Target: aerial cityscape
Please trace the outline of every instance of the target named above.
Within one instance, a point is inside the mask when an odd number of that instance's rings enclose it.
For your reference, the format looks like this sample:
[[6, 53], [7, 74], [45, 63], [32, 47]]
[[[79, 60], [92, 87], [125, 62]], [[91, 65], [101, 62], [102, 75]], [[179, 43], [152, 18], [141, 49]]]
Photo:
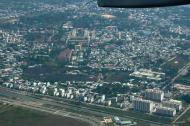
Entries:
[[[113, 8], [104, 8], [98, 7], [97, 3], [86, 0], [1, 0], [0, 3], [0, 126], [28, 126], [91, 126], [189, 126], [190, 122], [190, 14], [190, 5], [173, 7], [133, 9]], [[16, 120], [10, 112], [14, 110], [17, 115]], [[19, 110], [26, 114], [21, 115], [17, 114]], [[6, 119], [13, 118], [11, 123]], [[39, 123], [35, 123], [42, 118], [44, 119]], [[49, 120], [56, 120], [56, 124]], [[47, 115], [48, 112], [52, 116]]]

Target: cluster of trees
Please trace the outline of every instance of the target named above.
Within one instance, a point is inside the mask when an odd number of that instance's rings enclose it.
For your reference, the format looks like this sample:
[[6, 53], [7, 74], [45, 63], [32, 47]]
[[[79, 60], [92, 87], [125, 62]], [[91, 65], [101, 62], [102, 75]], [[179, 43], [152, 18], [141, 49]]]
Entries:
[[122, 94], [127, 93], [129, 91], [129, 87], [128, 86], [124, 86], [120, 84], [105, 84], [102, 86], [97, 87], [96, 92], [102, 94], [104, 94], [109, 97], [114, 97], [117, 96], [115, 95], [119, 93]]
[[187, 95], [182, 95], [181, 98], [183, 101], [190, 104], [190, 94], [185, 94]]

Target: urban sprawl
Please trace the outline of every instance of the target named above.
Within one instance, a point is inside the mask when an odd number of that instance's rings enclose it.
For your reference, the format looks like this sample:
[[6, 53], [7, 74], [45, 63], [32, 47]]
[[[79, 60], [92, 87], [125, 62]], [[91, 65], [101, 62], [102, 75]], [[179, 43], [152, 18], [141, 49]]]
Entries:
[[[182, 14], [188, 7], [167, 8], [145, 9], [131, 9], [127, 10], [123, 9], [108, 9], [98, 8], [95, 3], [91, 3], [87, 6], [80, 1], [70, 4], [70, 2], [62, 3], [45, 3], [41, 0], [37, 2], [30, 2], [22, 7], [18, 2], [11, 2], [8, 9], [0, 8], [0, 85], [9, 88], [29, 92], [33, 94], [42, 94], [45, 96], [50, 96], [61, 97], [72, 101], [101, 106], [105, 106], [109, 108], [117, 108], [126, 111], [142, 112], [145, 114], [175, 119], [188, 108], [188, 104], [181, 97], [190, 94], [190, 86], [186, 83], [182, 83], [179, 78], [189, 74], [190, 60], [190, 48], [185, 44], [189, 45], [190, 35], [190, 25], [186, 16], [189, 14]], [[113, 120], [118, 125], [121, 123], [118, 117], [114, 117]], [[134, 121], [129, 125], [137, 125]]]

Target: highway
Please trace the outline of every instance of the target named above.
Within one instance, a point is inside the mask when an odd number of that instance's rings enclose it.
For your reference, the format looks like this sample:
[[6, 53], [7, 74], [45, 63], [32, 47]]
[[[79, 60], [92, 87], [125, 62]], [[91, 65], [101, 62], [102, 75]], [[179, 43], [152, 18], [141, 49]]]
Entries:
[[167, 59], [169, 60], [165, 62], [160, 65], [160, 67], [164, 66], [166, 63], [170, 62], [175, 59], [176, 59], [176, 56], [173, 57], [169, 59]]
[[[67, 111], [67, 107], [68, 109], [69, 107], [70, 106], [62, 105], [62, 108], [60, 108], [60, 105], [56, 105], [52, 100], [52, 102], [47, 100], [42, 100], [37, 98], [37, 99], [23, 95], [20, 94], [22, 93], [15, 93], [12, 91], [8, 92], [8, 90], [4, 91], [3, 92], [1, 88], [0, 91], [0, 101], [6, 103], [11, 104], [17, 106], [18, 106], [35, 110], [48, 113], [65, 117], [68, 117], [77, 119], [82, 120], [88, 122], [94, 126], [105, 126], [99, 122], [101, 121], [95, 118], [89, 118], [89, 116], [84, 115], [76, 113], [70, 112]], [[49, 104], [47, 103], [51, 102], [51, 104]], [[48, 107], [46, 106], [48, 105]]]
[[190, 108], [190, 106], [189, 106], [185, 109], [186, 110], [182, 112], [172, 123], [173, 124], [174, 124], [187, 112]]
[[100, 121], [95, 118], [90, 118], [84, 115], [80, 115], [75, 113], [68, 112], [63, 109], [62, 110], [58, 110], [54, 109], [41, 106], [33, 105], [30, 104], [25, 102], [26, 103], [21, 102], [8, 99], [4, 99], [0, 98], [0, 102], [1, 101], [5, 103], [11, 104], [13, 105], [22, 107], [27, 108], [34, 110], [37, 110], [38, 111], [47, 113], [60, 116], [65, 117], [73, 118], [81, 120], [87, 122], [93, 126], [105, 126], [101, 123], [100, 122]]
[[[122, 118], [127, 118], [139, 121], [142, 121], [151, 124], [155, 124], [165, 126], [169, 126], [169, 124], [167, 124], [160, 122], [161, 120], [156, 121], [158, 122], [153, 121], [140, 118], [133, 116], [129, 116], [126, 111], [124, 112], [110, 108], [103, 107], [91, 105], [84, 105], [81, 103], [66, 102], [63, 98], [53, 98], [34, 95], [29, 93], [26, 93], [2, 87], [0, 87], [0, 100], [5, 102], [9, 102], [9, 103], [14, 105], [26, 107], [31, 109], [35, 109], [41, 111], [47, 112], [58, 115], [81, 119], [92, 123], [94, 125], [93, 126], [97, 125], [99, 126], [104, 125], [100, 123], [100, 118], [108, 116], [118, 116]], [[123, 113], [125, 113], [127, 114], [123, 114]]]
[[178, 78], [185, 73], [185, 71], [189, 69], [190, 67], [190, 63], [186, 64], [185, 66], [178, 70], [178, 71], [175, 77], [172, 78], [170, 82], [163, 87], [162, 90], [164, 90], [168, 87], [172, 85], [172, 89], [174, 87], [174, 83], [176, 80]]
[[171, 84], [173, 84], [177, 78], [184, 74], [186, 70], [188, 70], [190, 67], [190, 63], [189, 63], [186, 65], [178, 71], [177, 75], [171, 80]]

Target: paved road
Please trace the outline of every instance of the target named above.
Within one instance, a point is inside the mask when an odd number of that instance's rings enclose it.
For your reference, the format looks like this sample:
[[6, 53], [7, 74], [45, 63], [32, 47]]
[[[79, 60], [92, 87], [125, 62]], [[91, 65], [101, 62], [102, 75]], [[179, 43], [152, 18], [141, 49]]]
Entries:
[[178, 71], [177, 75], [174, 77], [173, 78], [170, 82], [171, 83], [169, 83], [162, 88], [163, 90], [167, 89], [165, 88], [172, 84], [173, 86], [175, 81], [175, 80], [181, 76], [181, 74], [182, 76], [184, 72], [190, 68], [190, 63], [187, 64], [179, 70]]
[[165, 64], [175, 59], [176, 57], [176, 56], [169, 59], [169, 60], [161, 64], [160, 67], [164, 66]]
[[[115, 115], [115, 113], [109, 112], [103, 108], [107, 108], [105, 107], [92, 107], [88, 106], [88, 107], [82, 105], [78, 105], [63, 101], [62, 99], [58, 100], [42, 97], [35, 97], [32, 95], [23, 93], [19, 91], [9, 89], [0, 87], [0, 98], [8, 101], [11, 100], [11, 102], [16, 104], [20, 106], [23, 105], [26, 107], [30, 107], [34, 109], [38, 109], [43, 110], [48, 112], [49, 111], [54, 114], [60, 114], [65, 116], [78, 117], [84, 118], [91, 121], [92, 123], [92, 121], [96, 124], [98, 123], [95, 117], [100, 117], [111, 116]], [[116, 115], [123, 118], [125, 118], [134, 119], [145, 122], [164, 126], [168, 126], [168, 124], [164, 124], [159, 122], [160, 121], [156, 122], [139, 118], [129, 116], [125, 115]], [[89, 116], [94, 116], [94, 120], [90, 120]], [[110, 109], [116, 111], [118, 110]]]
[[178, 116], [172, 123], [173, 124], [175, 124], [178, 120], [179, 119], [190, 109], [190, 106], [188, 106], [185, 111]]
[[186, 65], [178, 71], [177, 75], [171, 80], [171, 84], [173, 84], [177, 78], [181, 76], [181, 74], [182, 76], [184, 72], [190, 68], [190, 63], [189, 63]]
[[68, 112], [63, 109], [64, 110], [56, 110], [54, 109], [41, 106], [33, 105], [29, 104], [29, 101], [27, 104], [25, 101], [25, 103], [13, 100], [0, 98], [0, 102], [1, 101], [5, 103], [11, 104], [13, 105], [22, 107], [31, 109], [43, 112], [48, 113], [55, 115], [59, 115], [59, 116], [72, 118], [81, 120], [87, 122], [93, 126], [104, 126], [104, 124], [100, 123], [100, 121], [94, 118], [94, 119], [88, 117], [83, 115], [75, 114], [77, 113], [72, 113]]
[[28, 108], [53, 114], [62, 116], [74, 118], [78, 119], [83, 120], [90, 123], [91, 124], [93, 124], [93, 126], [103, 126], [97, 118], [88, 118], [90, 117], [79, 113], [68, 112], [67, 110], [73, 108], [71, 109], [77, 111], [78, 108], [74, 108], [73, 105], [65, 103], [61, 101], [59, 102], [63, 104], [59, 104], [55, 101], [50, 99], [46, 99], [34, 98], [35, 97], [28, 95], [24, 95], [27, 93], [16, 91], [17, 90], [12, 91], [12, 90], [5, 88], [1, 88], [0, 86], [0, 101], [7, 102], [14, 105]]

